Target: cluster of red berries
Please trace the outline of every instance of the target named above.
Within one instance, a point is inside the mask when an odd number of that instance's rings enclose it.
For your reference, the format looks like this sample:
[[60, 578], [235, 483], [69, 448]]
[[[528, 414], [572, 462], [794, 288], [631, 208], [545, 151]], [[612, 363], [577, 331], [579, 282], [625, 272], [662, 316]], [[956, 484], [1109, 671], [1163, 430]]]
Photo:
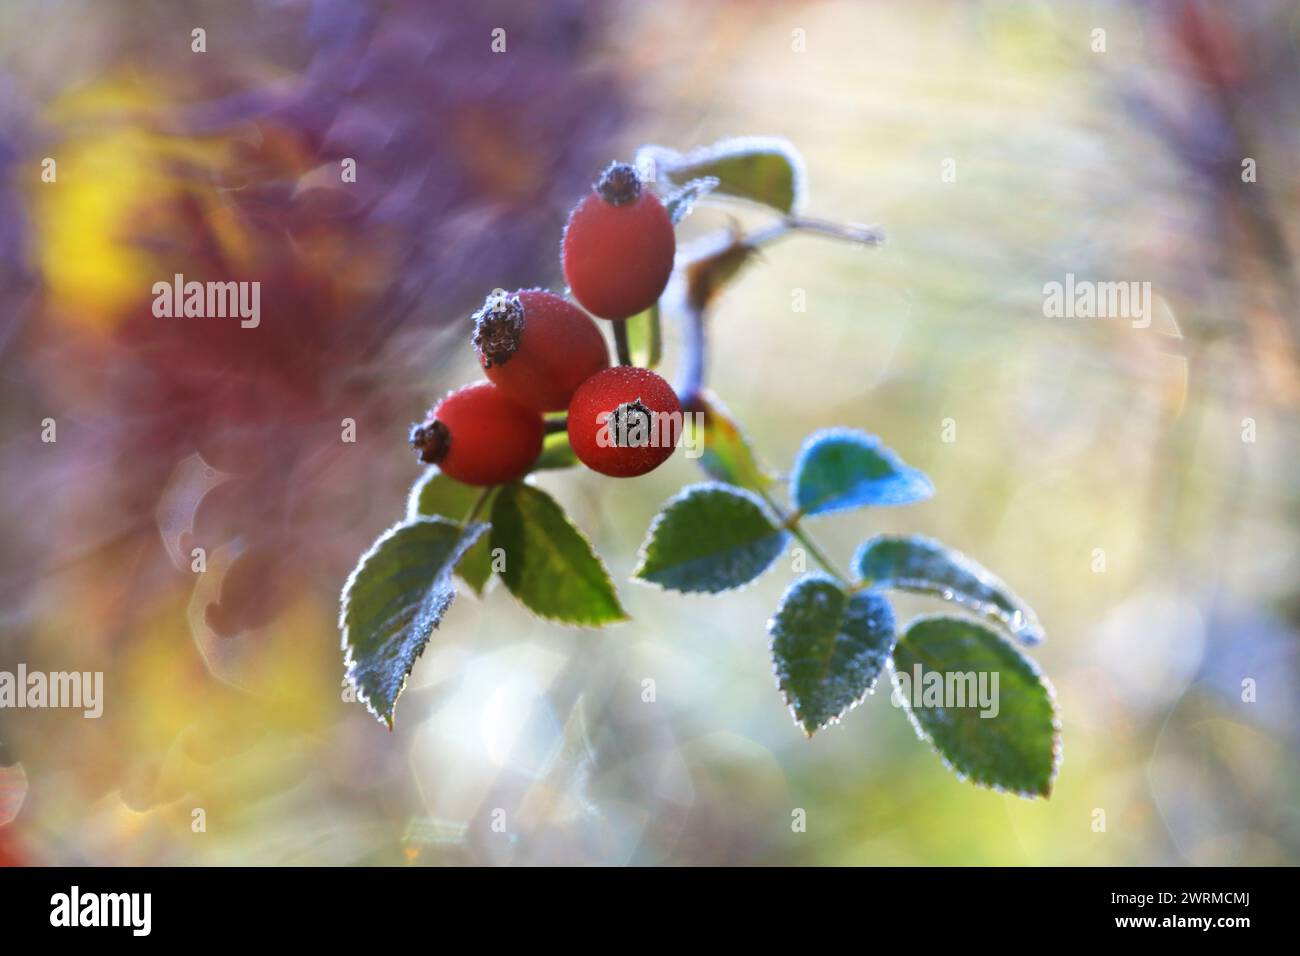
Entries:
[[570, 214], [562, 242], [562, 267], [573, 296], [587, 312], [552, 292], [538, 289], [492, 294], [474, 315], [473, 343], [488, 379], [451, 392], [431, 409], [424, 423], [411, 426], [410, 441], [421, 461], [437, 465], [450, 477], [468, 485], [489, 486], [519, 479], [530, 470], [540, 453], [547, 428], [543, 413], [567, 410], [567, 432], [576, 457], [593, 470], [619, 478], [647, 474], [670, 457], [681, 430], [681, 406], [675, 391], [655, 371], [629, 366], [610, 367], [607, 341], [590, 315], [618, 323], [649, 309], [659, 299], [671, 274], [675, 252], [674, 226], [661, 201], [643, 184], [631, 164], [614, 163]]

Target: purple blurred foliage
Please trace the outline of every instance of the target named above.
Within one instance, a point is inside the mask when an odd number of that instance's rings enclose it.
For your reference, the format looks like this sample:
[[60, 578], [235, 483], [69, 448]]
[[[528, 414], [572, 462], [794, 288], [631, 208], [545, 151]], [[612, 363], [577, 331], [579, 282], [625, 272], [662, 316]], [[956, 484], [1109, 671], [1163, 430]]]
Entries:
[[30, 293], [32, 278], [25, 262], [24, 245], [28, 231], [27, 216], [15, 187], [23, 145], [28, 135], [28, 106], [18, 92], [11, 76], [0, 69], [0, 358], [4, 354], [18, 329], [23, 302]]
[[[236, 539], [257, 556], [281, 607], [306, 591], [331, 604], [351, 562], [383, 521], [401, 513], [400, 487], [417, 474], [403, 442], [404, 424], [433, 398], [435, 369], [469, 346], [453, 330], [492, 287], [547, 285], [557, 280], [560, 233], [567, 210], [607, 160], [628, 108], [621, 76], [598, 57], [606, 9], [592, 0], [526, 5], [470, 2], [314, 3], [257, 3], [258, 21], [220, 35], [239, 39], [237, 51], [195, 64], [188, 51], [145, 55], [134, 32], [111, 33], [109, 59], [130, 74], [141, 65], [175, 80], [165, 112], [148, 131], [182, 142], [225, 142], [235, 158], [218, 169], [169, 169], [188, 183], [179, 200], [143, 195], [136, 234], [121, 239], [156, 258], [158, 279], [261, 280], [262, 326], [155, 318], [148, 284], [106, 335], [84, 335], [35, 306], [0, 359], [5, 455], [0, 519], [14, 530], [0, 558], [0, 592], [16, 617], [45, 574], [86, 564], [89, 577], [120, 560], [133, 571], [120, 582], [122, 617], [88, 640], [127, 640], [132, 610], [145, 598], [193, 580], [169, 564], [152, 512], [176, 464], [197, 450], [213, 466], [239, 476], [202, 501], [190, 543], [212, 548]], [[44, 146], [21, 126], [0, 128], [0, 249], [6, 269], [42, 241], [38, 223], [26, 238], [12, 168], [37, 169]], [[223, 255], [231, 221], [254, 262], [250, 275]], [[60, 421], [58, 455], [40, 445], [38, 422], [47, 414]], [[156, 16], [189, 34], [185, 5], [153, 7]], [[82, 129], [42, 129], [40, 141], [76, 140]], [[357, 421], [358, 444], [339, 441], [343, 418]], [[357, 183], [341, 183], [340, 160], [356, 159]], [[492, 30], [506, 27], [508, 53], [492, 53]], [[22, 285], [6, 274], [4, 305]], [[332, 649], [336, 636], [312, 637]], [[45, 104], [22, 104], [36, 116]]]
[[[390, 293], [377, 307], [385, 328], [402, 321], [419, 307], [480, 299], [485, 286], [550, 284], [557, 276], [555, 257], [539, 253], [538, 240], [561, 226], [567, 209], [607, 159], [608, 149], [628, 106], [617, 77], [583, 63], [599, 47], [603, 5], [588, 0], [571, 0], [529, 5], [448, 0], [434, 4], [410, 1], [367, 7], [335, 0], [317, 0], [306, 10], [300, 41], [314, 48], [298, 82], [280, 89], [244, 91], [187, 110], [181, 128], [194, 134], [230, 128], [253, 120], [272, 119], [302, 133], [322, 165], [354, 157], [360, 173], [336, 219], [345, 229], [396, 229], [402, 238], [403, 258]], [[506, 29], [507, 52], [491, 53], [491, 30]]]

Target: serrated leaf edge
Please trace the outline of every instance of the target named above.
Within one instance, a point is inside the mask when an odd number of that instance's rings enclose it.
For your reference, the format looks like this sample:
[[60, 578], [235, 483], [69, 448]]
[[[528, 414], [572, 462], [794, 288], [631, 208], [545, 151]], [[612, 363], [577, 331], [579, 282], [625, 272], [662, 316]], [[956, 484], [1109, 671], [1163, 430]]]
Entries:
[[[937, 597], [957, 606], [979, 620], [994, 622], [1025, 646], [1039, 646], [1046, 640], [1046, 633], [1033, 608], [998, 576], [962, 552], [936, 539], [921, 534], [900, 534], [883, 533], [874, 535], [862, 543], [854, 553], [851, 563], [851, 571], [860, 580], [864, 580], [860, 566], [861, 559], [874, 543], [890, 540], [917, 540], [936, 546], [954, 558], [953, 563], [976, 578], [986, 586], [1003, 592], [1008, 599], [1024, 611], [1025, 626], [1020, 633], [1013, 630], [1010, 622], [998, 615], [981, 613], [977, 604], [963, 596], [947, 597], [945, 589], [933, 587], [923, 579], [903, 578], [892, 578], [888, 584], [873, 580], [866, 585], [866, 589], [903, 590]], [[1028, 636], [1023, 631], [1032, 631], [1033, 637]]]
[[[347, 577], [341, 592], [338, 624], [341, 634], [341, 648], [344, 654], [345, 678], [357, 697], [371, 715], [392, 730], [396, 705], [406, 687], [410, 672], [404, 675], [389, 713], [383, 714], [373, 704], [370, 698], [356, 681], [354, 675], [356, 663], [349, 640], [350, 632], [347, 622], [351, 591], [363, 567], [392, 538], [403, 528], [419, 523], [444, 524], [460, 529], [462, 535], [447, 562], [453, 570], [465, 553], [489, 527], [485, 522], [464, 526], [442, 516], [420, 516], [414, 519], [400, 521], [381, 534], [363, 554]], [[439, 617], [439, 624], [433, 625], [437, 630], [441, 620], [454, 601], [456, 592], [454, 588]], [[417, 659], [422, 655], [429, 638], [425, 638], [416, 654]]]
[[[689, 594], [717, 594], [743, 591], [768, 572], [789, 546], [791, 536], [769, 506], [757, 494], [741, 486], [715, 480], [686, 486], [664, 502], [648, 527], [645, 538], [638, 549], [636, 565], [629, 579], [644, 586], [653, 587], [666, 592]], [[654, 539], [656, 531], [673, 505], [677, 504], [693, 493], [706, 490], [720, 490], [746, 498], [758, 506], [772, 524], [775, 532], [781, 536], [782, 545], [770, 562], [748, 581], [730, 588], [684, 590], [673, 588], [640, 576], [645, 566], [648, 548]]]
[[[1002, 634], [986, 626], [983, 621], [970, 615], [927, 614], [912, 618], [896, 641], [896, 645], [904, 640], [913, 627], [922, 622], [938, 619], [967, 621], [986, 630], [997, 639], [1007, 644], [1028, 666], [1033, 674], [1045, 688], [1052, 715], [1052, 763], [1044, 792], [1013, 791], [993, 781], [982, 779], [953, 765], [924, 730], [913, 713], [909, 702], [903, 700], [901, 706], [918, 737], [939, 757], [945, 767], [960, 780], [1000, 793], [1012, 794], [1023, 799], [1049, 799], [1063, 761], [1062, 727], [1055, 689], [1050, 680], [1034, 659], [1024, 654]], [[895, 668], [894, 657], [892, 652], [886, 664], [890, 672], [891, 695], [896, 685], [894, 681]]]
[[[617, 589], [605, 563], [587, 535], [572, 520], [557, 500], [543, 489], [528, 481], [521, 484], [546, 496], [559, 510], [565, 521], [586, 545], [601, 571], [605, 582], [613, 595], [615, 604], [619, 610], [619, 616], [606, 618], [577, 619], [564, 617], [538, 611], [523, 602], [510, 587], [504, 575], [500, 575], [502, 584], [515, 600], [531, 614], [542, 620], [578, 627], [600, 628], [612, 624], [623, 623], [631, 619], [619, 598]], [[494, 510], [500, 493], [493, 503]], [[509, 486], [502, 486], [503, 490]]]
[[[774, 644], [775, 636], [771, 633], [777, 614], [794, 588], [806, 581], [821, 581], [831, 585], [844, 594], [847, 602], [852, 600], [855, 594], [845, 589], [842, 583], [822, 572], [810, 572], [792, 582], [784, 591], [778, 603], [777, 611], [768, 619], [767, 626], [769, 637], [768, 649], [777, 688], [782, 696], [792, 720], [810, 741], [819, 730], [841, 724], [846, 716], [873, 695], [882, 673], [887, 669], [892, 670], [893, 647], [898, 642], [898, 631], [895, 620], [894, 637], [884, 663], [861, 694], [833, 716], [810, 730], [796, 712], [793, 701], [781, 683], [777, 670]], [[881, 594], [882, 599], [890, 608], [892, 617], [893, 605]]]

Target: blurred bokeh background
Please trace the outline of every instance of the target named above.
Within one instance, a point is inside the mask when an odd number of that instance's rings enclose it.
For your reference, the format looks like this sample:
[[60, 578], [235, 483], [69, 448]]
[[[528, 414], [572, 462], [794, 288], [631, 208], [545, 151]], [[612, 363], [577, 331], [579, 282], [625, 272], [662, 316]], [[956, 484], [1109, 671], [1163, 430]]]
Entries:
[[[1297, 273], [1300, 11], [1294, 3], [774, 2], [344, 2], [340, 0], [9, 0], [0, 18], [0, 669], [103, 671], [104, 714], [0, 709], [0, 862], [48, 864], [506, 863], [1277, 864], [1300, 862], [1300, 481]], [[924, 505], [821, 519], [814, 532], [842, 560], [874, 530], [925, 531], [994, 567], [1039, 611], [1049, 641], [1033, 654], [1054, 683], [1063, 717], [1064, 764], [1052, 799], [1032, 802], [959, 783], [880, 693], [810, 743], [792, 724], [773, 682], [764, 625], [793, 574], [785, 561], [739, 594], [687, 599], [627, 583], [644, 530], [661, 502], [699, 473], [681, 454], [649, 477], [617, 483], [575, 470], [542, 476], [609, 563], [634, 621], [602, 632], [567, 630], [531, 619], [502, 589], [460, 596], [414, 672], [391, 734], [344, 695], [336, 622], [338, 590], [359, 553], [399, 516], [417, 470], [403, 432], [442, 391], [476, 378], [467, 315], [492, 287], [562, 286], [556, 253], [566, 211], [604, 164], [650, 141], [681, 150], [744, 134], [786, 136], [805, 154], [811, 215], [881, 224], [889, 245], [869, 250], [802, 235], [773, 246], [717, 304], [711, 383], [778, 469], [812, 429], [837, 423], [874, 432], [935, 480], [938, 495]], [[174, 275], [262, 281], [262, 325], [154, 318], [151, 285]], [[1154, 321], [1044, 317], [1043, 285], [1066, 277], [1151, 282]], [[683, 226], [686, 237], [764, 220], [761, 211], [701, 207]], [[667, 366], [679, 358], [677, 325], [667, 317]], [[339, 183], [339, 161], [357, 159], [357, 182]], [[490, 832], [494, 808], [506, 809], [510, 835]], [[203, 575], [188, 567], [194, 546], [211, 556]], [[792, 809], [807, 811], [807, 833], [791, 832]]]

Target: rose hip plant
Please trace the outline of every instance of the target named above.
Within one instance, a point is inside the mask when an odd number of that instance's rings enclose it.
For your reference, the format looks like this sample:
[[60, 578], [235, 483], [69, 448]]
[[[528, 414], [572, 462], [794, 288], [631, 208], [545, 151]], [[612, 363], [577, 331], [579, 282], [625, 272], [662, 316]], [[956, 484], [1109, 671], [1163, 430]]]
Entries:
[[[795, 579], [767, 624], [775, 679], [797, 726], [810, 737], [861, 702], [887, 668], [915, 729], [960, 777], [1026, 796], [1049, 796], [1059, 761], [1059, 729], [1052, 687], [1015, 644], [1034, 645], [1045, 636], [1032, 610], [995, 576], [966, 556], [921, 536], [876, 535], [863, 541], [844, 574], [814, 541], [810, 527], [830, 514], [922, 501], [935, 491], [929, 479], [869, 433], [827, 427], [806, 438], [786, 479], [763, 464], [738, 422], [706, 385], [706, 314], [719, 291], [743, 272], [759, 250], [782, 236], [807, 232], [872, 246], [883, 240], [874, 228], [840, 225], [802, 215], [804, 178], [801, 158], [784, 140], [727, 140], [687, 156], [656, 146], [641, 149], [634, 164], [613, 163], [573, 209], [563, 235], [561, 263], [573, 300], [545, 290], [493, 291], [465, 329], [487, 379], [450, 392], [410, 431], [410, 444], [429, 467], [412, 488], [406, 518], [383, 534], [362, 557], [343, 589], [340, 620], [347, 680], [371, 712], [392, 729], [396, 703], [410, 672], [456, 595], [456, 578], [479, 595], [494, 573], [520, 603], [542, 617], [571, 626], [600, 627], [627, 619], [604, 563], [555, 500], [528, 479], [535, 471], [583, 466], [616, 479], [643, 475], [665, 462], [688, 429], [708, 481], [688, 486], [665, 503], [646, 534], [634, 579], [672, 591], [718, 593], [743, 586], [766, 572], [795, 540], [822, 569]], [[698, 202], [749, 202], [776, 214], [771, 224], [744, 235], [733, 229], [699, 254], [678, 256], [674, 228]], [[661, 303], [684, 322], [682, 373], [676, 389], [659, 376]], [[918, 592], [957, 607], [958, 614], [922, 616], [900, 628], [888, 596], [893, 591]], [[683, 276], [681, 302], [670, 308], [663, 293], [675, 268]], [[611, 324], [619, 364], [611, 365], [606, 341], [594, 316]], [[980, 679], [996, 693], [996, 706], [974, 700]]]

